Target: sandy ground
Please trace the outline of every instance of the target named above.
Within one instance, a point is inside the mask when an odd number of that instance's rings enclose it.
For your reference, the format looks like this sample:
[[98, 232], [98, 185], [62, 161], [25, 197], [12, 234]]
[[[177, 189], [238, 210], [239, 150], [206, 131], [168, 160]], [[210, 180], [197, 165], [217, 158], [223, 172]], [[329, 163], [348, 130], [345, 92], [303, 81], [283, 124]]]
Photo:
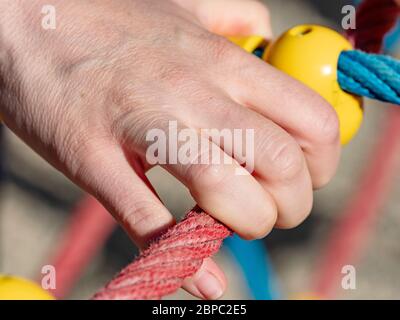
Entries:
[[[81, 191], [48, 165], [22, 143], [11, 132], [6, 132], [6, 146], [4, 150], [7, 178], [1, 190], [0, 233], [0, 272], [14, 274], [35, 279], [41, 267], [49, 258], [50, 253], [57, 247], [60, 232], [68, 218], [68, 212], [82, 195]], [[310, 290], [311, 280], [315, 272], [315, 263], [320, 254], [321, 246], [329, 233], [330, 228], [347, 199], [348, 195], [353, 192], [363, 166], [368, 160], [370, 149], [383, 125], [384, 115], [384, 105], [372, 103], [367, 101], [365, 119], [361, 132], [344, 150], [343, 157], [337, 176], [328, 187], [315, 193], [315, 203], [312, 216], [300, 227], [286, 231], [274, 231], [265, 242], [271, 253], [273, 265], [278, 275], [280, 287], [284, 297], [292, 298]], [[366, 299], [393, 299], [400, 298], [400, 251], [398, 231], [400, 227], [400, 175], [394, 176], [394, 188], [381, 211], [379, 221], [369, 238], [364, 254], [357, 265], [357, 290], [339, 291], [338, 298], [351, 299], [357, 298]], [[121, 230], [117, 230], [113, 235], [101, 253], [95, 258], [69, 297], [80, 299], [88, 298], [92, 293], [109, 279], [136, 254], [136, 250]], [[336, 2], [331, 9], [324, 8], [320, 9], [304, 1], [286, 0], [284, 1], [266, 1], [270, 6], [275, 33], [277, 34], [295, 24], [309, 22], [335, 26], [333, 22], [325, 16], [326, 12], [336, 12], [339, 16], [340, 8]], [[149, 176], [169, 209], [179, 217], [194, 204], [186, 189], [161, 170], [157, 169], [150, 172]], [[248, 298], [240, 273], [227, 252], [223, 250], [217, 257], [227, 274], [229, 281], [228, 291], [224, 297], [228, 299]], [[185, 293], [179, 292], [174, 298], [190, 298]]]

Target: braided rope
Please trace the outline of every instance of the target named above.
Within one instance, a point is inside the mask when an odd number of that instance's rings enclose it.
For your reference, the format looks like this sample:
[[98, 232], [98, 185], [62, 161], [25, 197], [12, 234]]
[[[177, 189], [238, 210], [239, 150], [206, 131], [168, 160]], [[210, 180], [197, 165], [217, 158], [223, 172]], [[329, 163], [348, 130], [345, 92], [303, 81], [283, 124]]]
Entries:
[[400, 62], [388, 56], [373, 54], [368, 54], [360, 51], [351, 50], [342, 52], [339, 58], [338, 69], [338, 81], [342, 89], [358, 95], [380, 100], [400, 105]]
[[[191, 276], [199, 269], [204, 258], [209, 257], [218, 251], [223, 240], [232, 233], [229, 229], [196, 207], [179, 223], [171, 228], [138, 257], [134, 262], [124, 269], [108, 285], [93, 296], [94, 300], [111, 299], [157, 299], [174, 292], [181, 287], [184, 278]], [[399, 12], [394, 0], [365, 0], [358, 13], [358, 29], [349, 35], [357, 47], [368, 52], [378, 52], [381, 47], [383, 37], [396, 21]]]
[[218, 251], [224, 239], [231, 235], [230, 230], [197, 207], [187, 214], [184, 220], [172, 227], [139, 256], [134, 262], [124, 269], [103, 289], [96, 294], [92, 299], [99, 300], [127, 299], [158, 299], [174, 292], [182, 286], [183, 279], [192, 275], [201, 267], [204, 258], [210, 257]]
[[[375, 148], [372, 152], [373, 156], [370, 165], [366, 168], [358, 191], [353, 195], [339, 219], [333, 227], [332, 233], [323, 249], [315, 277], [314, 291], [320, 296], [326, 298], [334, 298], [340, 278], [343, 265], [354, 264], [360, 257], [366, 235], [375, 221], [379, 212], [378, 208], [382, 206], [385, 200], [385, 194], [389, 191], [390, 178], [395, 170], [396, 162], [396, 156], [400, 147], [397, 138], [400, 132], [400, 118], [398, 109], [390, 108], [387, 117], [387, 122]], [[353, 39], [357, 49], [377, 53], [382, 51], [384, 36], [395, 24], [400, 11], [394, 0], [365, 0], [359, 7], [357, 12], [358, 26], [365, 31], [359, 32], [360, 28], [354, 33], [350, 35]]]

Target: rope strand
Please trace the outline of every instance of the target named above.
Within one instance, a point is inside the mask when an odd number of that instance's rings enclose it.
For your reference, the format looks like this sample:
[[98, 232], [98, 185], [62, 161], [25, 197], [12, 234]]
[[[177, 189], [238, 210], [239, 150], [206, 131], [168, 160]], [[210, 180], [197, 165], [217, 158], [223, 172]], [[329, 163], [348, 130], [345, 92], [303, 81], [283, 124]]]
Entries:
[[94, 300], [137, 299], [159, 299], [178, 290], [182, 285], [184, 278], [193, 275], [201, 266], [204, 259], [213, 255], [218, 251], [224, 239], [231, 235], [231, 231], [222, 224], [218, 222], [199, 208], [197, 207], [188, 213], [182, 221], [171, 228], [156, 241], [151, 244], [135, 261], [124, 269], [104, 288], [93, 297]]
[[357, 95], [371, 98], [400, 105], [400, 62], [388, 56], [373, 54], [368, 54], [354, 49], [349, 51], [343, 51], [339, 58], [338, 69], [338, 81], [342, 89], [348, 91]]

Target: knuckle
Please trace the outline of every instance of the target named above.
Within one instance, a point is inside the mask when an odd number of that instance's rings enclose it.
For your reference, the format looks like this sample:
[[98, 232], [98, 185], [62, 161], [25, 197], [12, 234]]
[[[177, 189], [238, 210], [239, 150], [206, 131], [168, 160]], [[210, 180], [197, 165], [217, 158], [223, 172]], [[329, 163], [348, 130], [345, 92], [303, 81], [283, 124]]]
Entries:
[[302, 171], [304, 167], [304, 157], [301, 149], [294, 139], [287, 138], [282, 141], [282, 139], [277, 141], [272, 146], [271, 150], [269, 150], [270, 158], [273, 170], [275, 174], [280, 180], [289, 181], [294, 179], [299, 176]]
[[139, 151], [145, 152], [150, 143], [147, 139], [148, 134], [152, 129], [165, 131], [168, 126], [168, 121], [170, 121], [170, 117], [165, 113], [159, 109], [159, 111], [151, 107], [139, 107], [133, 106], [126, 111], [122, 110], [116, 115], [112, 117], [110, 128], [112, 136], [123, 146], [129, 148], [134, 148]]
[[197, 191], [206, 190], [216, 190], [220, 189], [225, 179], [225, 175], [223, 165], [211, 164], [191, 164], [188, 169], [189, 175], [190, 183], [193, 187], [193, 191], [197, 194]]
[[209, 143], [208, 142], [200, 142], [200, 146], [198, 149], [197, 153], [192, 156], [190, 163], [186, 164], [183, 170], [183, 175], [191, 187], [191, 193], [197, 194], [203, 190], [220, 190], [227, 177], [227, 173], [225, 169], [225, 165], [220, 161], [225, 159], [214, 159], [221, 156], [221, 152], [217, 146]]
[[125, 216], [122, 212], [121, 221], [123, 225], [128, 226], [132, 230], [149, 230], [157, 228], [162, 222], [161, 218], [158, 212], [160, 212], [160, 208], [156, 205], [152, 201], [143, 199], [144, 200], [134, 202], [129, 204], [129, 210], [127, 205], [127, 210]]
[[232, 44], [226, 39], [220, 36], [211, 34], [208, 39], [207, 44], [208, 49], [210, 53], [212, 60], [217, 63], [221, 63], [231, 59], [232, 57], [232, 48], [234, 48]]
[[156, 74], [157, 76], [157, 82], [167, 86], [169, 89], [174, 88], [186, 87], [189, 83], [193, 82], [192, 75], [191, 77], [192, 73], [187, 66], [183, 63], [170, 62], [166, 62], [165, 64], [159, 66]]
[[324, 101], [319, 107], [320, 111], [319, 117], [316, 117], [316, 130], [315, 137], [319, 143], [324, 144], [334, 144], [338, 143], [340, 135], [339, 124], [339, 120], [336, 112], [329, 104]]

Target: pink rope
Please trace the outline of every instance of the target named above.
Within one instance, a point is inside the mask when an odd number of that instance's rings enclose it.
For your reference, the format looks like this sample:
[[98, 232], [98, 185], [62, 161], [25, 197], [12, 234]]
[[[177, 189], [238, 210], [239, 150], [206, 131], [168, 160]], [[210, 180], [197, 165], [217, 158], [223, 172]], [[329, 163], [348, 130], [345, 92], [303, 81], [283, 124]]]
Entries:
[[63, 298], [68, 294], [75, 283], [79, 278], [82, 272], [95, 255], [105, 243], [116, 226], [116, 222], [106, 209], [91, 196], [88, 196], [82, 200], [72, 214], [71, 219], [68, 224], [64, 234], [62, 235], [60, 247], [58, 249], [50, 264], [55, 267], [57, 284], [55, 289], [50, 292], [57, 298]]
[[[203, 260], [217, 252], [223, 240], [230, 235], [231, 231], [197, 207], [187, 214], [184, 220], [171, 228], [138, 257], [134, 262], [124, 269], [108, 284], [104, 288], [94, 295], [93, 299], [158, 299], [174, 292], [181, 287], [184, 278], [191, 276], [200, 268]], [[381, 46], [381, 40], [383, 36], [390, 28], [394, 16], [390, 9], [394, 3], [392, 0], [367, 0], [360, 8], [358, 26], [357, 30], [365, 28], [370, 31], [357, 31], [350, 35], [358, 46], [368, 51], [377, 51]], [[372, 20], [377, 26], [372, 30], [368, 29]], [[372, 12], [371, 19], [366, 19], [363, 15]], [[383, 10], [375, 10], [383, 4]], [[397, 18], [398, 10], [396, 6], [395, 10]]]
[[[323, 254], [317, 268], [314, 291], [319, 296], [323, 298], [333, 298], [342, 277], [341, 269], [344, 265], [353, 264], [359, 259], [366, 244], [366, 239], [377, 221], [378, 215], [388, 193], [394, 172], [398, 169], [400, 154], [400, 112], [396, 106], [389, 109], [384, 129], [375, 148], [372, 152], [373, 156], [370, 165], [366, 167], [360, 186], [347, 205], [334, 226], [327, 243], [322, 250]], [[366, 0], [360, 5], [357, 15], [357, 29], [349, 33], [357, 48], [366, 51], [376, 53], [381, 51], [385, 34], [394, 26], [400, 13], [399, 7], [394, 0]]]
[[230, 230], [197, 207], [186, 215], [185, 219], [171, 228], [156, 241], [149, 246], [135, 261], [124, 269], [104, 288], [92, 298], [96, 300], [109, 300], [116, 299], [120, 300], [137, 299], [159, 299], [178, 290], [182, 285], [184, 278], [191, 276], [199, 270], [204, 259], [216, 253], [219, 249], [223, 240], [231, 234]]
[[376, 146], [372, 153], [374, 156], [371, 163], [365, 170], [360, 186], [347, 205], [335, 224], [326, 244], [322, 250], [323, 254], [317, 266], [316, 280], [314, 291], [317, 295], [323, 298], [331, 298], [335, 296], [336, 291], [339, 286], [342, 275], [341, 270], [344, 265], [355, 264], [361, 257], [367, 242], [366, 240], [378, 220], [378, 215], [383, 212], [380, 210], [386, 199], [390, 189], [394, 174], [399, 167], [400, 153], [400, 110], [396, 107], [392, 107], [388, 114], [385, 129]]
[[348, 32], [347, 35], [357, 49], [372, 53], [378, 53], [382, 51], [383, 40], [385, 36], [395, 25], [400, 13], [400, 7], [396, 4], [395, 0], [364, 0], [360, 5], [357, 10], [356, 22], [357, 28]]

